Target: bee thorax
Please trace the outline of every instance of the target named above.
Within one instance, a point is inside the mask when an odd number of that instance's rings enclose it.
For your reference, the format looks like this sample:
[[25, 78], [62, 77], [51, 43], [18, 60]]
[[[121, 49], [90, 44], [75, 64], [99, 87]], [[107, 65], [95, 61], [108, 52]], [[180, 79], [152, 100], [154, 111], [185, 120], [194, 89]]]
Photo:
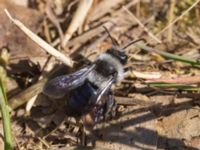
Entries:
[[98, 72], [101, 73], [102, 71], [102, 73], [106, 72], [107, 74], [107, 78], [108, 76], [109, 78], [109, 73], [111, 73], [110, 75], [112, 75], [112, 73], [118, 73], [117, 74], [116, 81], [118, 82], [122, 80], [124, 77], [124, 71], [123, 66], [118, 59], [115, 58], [109, 54], [105, 53], [103, 54], [102, 54], [98, 57], [96, 61], [97, 63]]
[[105, 87], [107, 83], [108, 77], [105, 77], [100, 74], [95, 70], [91, 72], [88, 76], [88, 80], [93, 84], [99, 88], [104, 87]]

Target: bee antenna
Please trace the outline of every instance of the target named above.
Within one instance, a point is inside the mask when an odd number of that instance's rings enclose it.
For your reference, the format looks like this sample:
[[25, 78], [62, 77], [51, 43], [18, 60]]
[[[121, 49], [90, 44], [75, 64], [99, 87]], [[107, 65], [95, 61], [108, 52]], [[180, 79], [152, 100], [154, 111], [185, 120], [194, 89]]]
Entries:
[[105, 26], [103, 26], [103, 27], [107, 33], [112, 42], [113, 45], [115, 46], [119, 46], [119, 44], [116, 39], [112, 37], [107, 27]]
[[135, 43], [140, 42], [138, 41], [142, 41], [146, 42], [146, 40], [142, 38], [140, 39], [134, 40], [130, 42], [121, 49], [126, 49], [127, 48]]

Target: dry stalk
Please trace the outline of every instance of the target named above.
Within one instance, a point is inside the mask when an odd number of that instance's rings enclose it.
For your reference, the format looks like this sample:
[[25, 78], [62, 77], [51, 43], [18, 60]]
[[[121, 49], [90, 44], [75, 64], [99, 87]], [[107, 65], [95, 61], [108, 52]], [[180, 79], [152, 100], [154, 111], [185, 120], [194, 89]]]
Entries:
[[36, 43], [47, 52], [53, 56], [58, 60], [62, 62], [68, 66], [71, 67], [73, 66], [73, 62], [70, 57], [66, 56], [65, 55], [61, 53], [46, 42], [41, 38], [28, 29], [23, 23], [18, 20], [13, 18], [10, 14], [6, 8], [5, 10], [4, 10], [6, 14], [13, 23], [20, 29], [32, 40]]
[[140, 15], [140, 11], [141, 7], [140, 9], [141, 5], [141, 4], [140, 0], [139, 1], [136, 5], [136, 16], [139, 17]]
[[68, 28], [67, 31], [66, 31], [61, 45], [63, 46], [61, 47], [65, 47], [75, 31], [81, 26], [86, 18], [89, 11], [90, 10], [93, 3], [93, 0], [81, 0], [76, 11]]
[[[173, 22], [174, 16], [174, 12], [176, 1], [177, 0], [171, 0], [170, 4], [169, 17], [168, 21], [169, 23], [167, 24], [171, 24], [172, 20]], [[173, 29], [173, 25], [171, 25], [168, 30], [168, 34], [167, 38], [169, 42], [172, 42]]]
[[164, 32], [170, 27], [178, 21], [190, 11], [200, 2], [200, 0], [198, 0], [195, 2], [186, 10], [179, 16], [173, 21], [169, 24], [163, 29], [158, 33], [155, 35], [158, 36], [162, 33]]
[[157, 42], [160, 43], [162, 43], [161, 40], [160, 40], [148, 30], [149, 29], [145, 27], [139, 19], [136, 19], [138, 18], [125, 7], [123, 7], [124, 10], [132, 17], [133, 17], [134, 20], [139, 24], [141, 28], [143, 28], [144, 31], [148, 33], [147, 34]]
[[162, 78], [148, 79], [150, 80], [146, 81], [148, 83], [149, 82], [153, 83], [154, 81], [154, 83], [159, 82], [168, 83], [183, 84], [196, 84], [200, 83], [200, 76], [198, 75], [194, 76], [181, 77], [171, 78]]

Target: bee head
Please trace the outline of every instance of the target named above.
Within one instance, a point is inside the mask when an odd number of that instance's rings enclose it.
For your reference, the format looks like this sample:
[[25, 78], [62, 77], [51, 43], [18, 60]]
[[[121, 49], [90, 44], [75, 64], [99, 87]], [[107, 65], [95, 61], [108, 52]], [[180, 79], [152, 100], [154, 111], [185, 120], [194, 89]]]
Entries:
[[127, 62], [128, 57], [125, 53], [125, 51], [114, 49], [116, 48], [113, 48], [109, 49], [105, 52], [115, 58], [123, 65], [125, 65]]
[[127, 62], [128, 57], [125, 53], [125, 49], [135, 43], [142, 40], [144, 41], [144, 39], [140, 39], [133, 41], [132, 41], [123, 47], [121, 48], [120, 49], [119, 44], [115, 38], [113, 38], [109, 32], [109, 30], [104, 26], [103, 26], [104, 28], [111, 40], [113, 45], [113, 47], [107, 50], [106, 53], [117, 59], [122, 65], [126, 64]]
[[[110, 34], [107, 28], [105, 26], [104, 28], [111, 40], [113, 45], [112, 48], [111, 48], [106, 51], [107, 52], [102, 54], [98, 57], [96, 62], [97, 66], [96, 71], [97, 69], [99, 73], [100, 71], [102, 75], [107, 76], [115, 74], [117, 74], [116, 79], [116, 81], [120, 81], [123, 79], [124, 75], [124, 70], [123, 65], [125, 65], [127, 63], [128, 57], [125, 52], [125, 49], [132, 45], [133, 44], [139, 41], [143, 40], [144, 39], [140, 39], [133, 41], [132, 41], [126, 45], [121, 48], [120, 48], [119, 44], [116, 39], [113, 38]], [[105, 67], [104, 68], [103, 70], [101, 66]]]

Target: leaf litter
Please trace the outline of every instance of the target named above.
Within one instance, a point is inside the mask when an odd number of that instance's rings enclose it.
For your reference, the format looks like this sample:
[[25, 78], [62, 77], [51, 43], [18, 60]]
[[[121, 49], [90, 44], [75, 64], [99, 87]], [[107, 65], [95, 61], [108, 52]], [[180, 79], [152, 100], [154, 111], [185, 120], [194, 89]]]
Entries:
[[[16, 149], [78, 149], [89, 148], [95, 142], [95, 149], [143, 149], [147, 150], [156, 149], [160, 150], [165, 149], [191, 149], [198, 150], [200, 147], [200, 128], [199, 81], [199, 77], [200, 73], [199, 68], [199, 33], [198, 29], [199, 23], [199, 5], [198, 1], [192, 0], [177, 1], [172, 5], [173, 1], [162, 1], [156, 0], [152, 2], [151, 0], [141, 1], [137, 0], [131, 1], [119, 0], [115, 2], [94, 0], [88, 1], [83, 0], [81, 4], [77, 1], [51, 0], [47, 2], [37, 0], [31, 1], [29, 5], [23, 2], [23, 6], [0, 0], [0, 14], [1, 18], [0, 25], [0, 50], [1, 54], [6, 49], [9, 55], [8, 63], [6, 65], [0, 61], [1, 68], [6, 72], [7, 88], [9, 99], [9, 104], [12, 109], [11, 113], [13, 138]], [[122, 45], [126, 45], [130, 40], [144, 38], [146, 46], [138, 44], [127, 49], [129, 60], [127, 66], [128, 70], [126, 78], [119, 84], [113, 87], [116, 99], [117, 105], [114, 110], [115, 117], [111, 117], [106, 121], [102, 121], [96, 125], [94, 132], [99, 136], [95, 137], [89, 132], [85, 131], [79, 117], [73, 117], [66, 115], [65, 99], [56, 100], [50, 99], [42, 94], [41, 90], [48, 78], [54, 77], [58, 75], [70, 73], [82, 67], [94, 59], [112, 45], [111, 42], [103, 28], [103, 25], [107, 27], [112, 35]], [[39, 46], [32, 41], [10, 21], [4, 12], [5, 7], [16, 18], [25, 24], [28, 28], [57, 49], [62, 53], [75, 61], [73, 68], [68, 68], [42, 50]], [[186, 61], [179, 62], [162, 54], [163, 52], [183, 56], [194, 63]], [[181, 86], [192, 85], [198, 90], [193, 89], [187, 90], [178, 86], [173, 86], [169, 83], [181, 83]], [[28, 106], [24, 105], [33, 98], [36, 100]], [[88, 10], [83, 13], [77, 11], [83, 10], [85, 5]], [[158, 83], [160, 86], [150, 85], [149, 82]], [[155, 51], [144, 51], [149, 48], [153, 48]], [[72, 19], [76, 26], [70, 26]], [[165, 84], [165, 88], [162, 88], [160, 83]], [[63, 36], [69, 38], [63, 41]], [[47, 10], [51, 10], [50, 14]]]

